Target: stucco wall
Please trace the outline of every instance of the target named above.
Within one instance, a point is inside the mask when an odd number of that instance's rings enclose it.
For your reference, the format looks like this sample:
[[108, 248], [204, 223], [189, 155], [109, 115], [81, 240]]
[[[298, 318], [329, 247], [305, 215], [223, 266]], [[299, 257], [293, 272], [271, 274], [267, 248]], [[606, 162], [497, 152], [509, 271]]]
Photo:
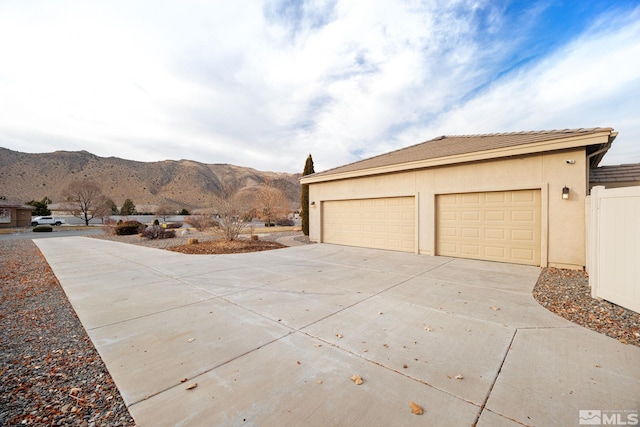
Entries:
[[[586, 157], [584, 148], [512, 158], [440, 167], [383, 175], [310, 184], [310, 201], [316, 204], [310, 208], [310, 239], [319, 243], [321, 236], [321, 202], [328, 200], [337, 200], [401, 196], [415, 196], [418, 204], [417, 228], [418, 232], [418, 253], [431, 255], [435, 254], [435, 199], [437, 194], [531, 189], [540, 189], [542, 197], [542, 216], [541, 265], [582, 269], [585, 264], [585, 194], [587, 187]], [[565, 185], [570, 188], [571, 196], [569, 200], [561, 199], [562, 189]], [[566, 160], [574, 160], [575, 164], [568, 164]]]

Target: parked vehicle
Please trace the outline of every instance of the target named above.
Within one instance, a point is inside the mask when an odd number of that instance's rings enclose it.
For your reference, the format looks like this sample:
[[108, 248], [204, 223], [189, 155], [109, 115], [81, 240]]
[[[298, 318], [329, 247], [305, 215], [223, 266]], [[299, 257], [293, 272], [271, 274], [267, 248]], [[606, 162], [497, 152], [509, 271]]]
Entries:
[[52, 216], [40, 216], [32, 218], [31, 222], [31, 226], [46, 225], [53, 225], [60, 226], [60, 225], [65, 223], [65, 220], [60, 218], [56, 218]]

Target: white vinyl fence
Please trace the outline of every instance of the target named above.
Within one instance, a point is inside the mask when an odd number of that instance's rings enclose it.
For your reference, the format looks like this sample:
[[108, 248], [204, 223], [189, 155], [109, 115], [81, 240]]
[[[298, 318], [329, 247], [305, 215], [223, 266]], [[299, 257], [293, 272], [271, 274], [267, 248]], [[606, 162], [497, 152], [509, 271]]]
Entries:
[[640, 313], [640, 186], [606, 189], [601, 186], [592, 188], [587, 207], [587, 266], [592, 296], [601, 298]]

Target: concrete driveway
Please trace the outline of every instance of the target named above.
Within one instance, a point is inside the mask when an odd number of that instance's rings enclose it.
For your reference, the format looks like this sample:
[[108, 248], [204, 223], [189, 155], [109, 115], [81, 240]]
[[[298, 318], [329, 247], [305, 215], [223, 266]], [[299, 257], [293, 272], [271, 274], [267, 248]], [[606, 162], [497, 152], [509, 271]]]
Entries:
[[[640, 350], [566, 321], [538, 305], [530, 294], [540, 272], [539, 268], [320, 244], [257, 253], [213, 256], [189, 255], [83, 237], [39, 239], [35, 241], [54, 271], [109, 370], [139, 426], [286, 425], [320, 426], [427, 425], [465, 426], [579, 425], [581, 409], [627, 417], [640, 410]], [[410, 401], [424, 407], [423, 415], [411, 414]], [[350, 377], [360, 375], [364, 384], [356, 385]]]

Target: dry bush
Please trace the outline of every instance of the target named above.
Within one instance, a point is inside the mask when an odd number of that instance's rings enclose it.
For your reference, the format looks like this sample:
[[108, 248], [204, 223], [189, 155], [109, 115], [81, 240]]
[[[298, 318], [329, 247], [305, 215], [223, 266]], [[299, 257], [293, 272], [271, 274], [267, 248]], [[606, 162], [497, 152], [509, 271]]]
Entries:
[[140, 233], [142, 237], [150, 239], [160, 239], [175, 238], [176, 236], [175, 230], [171, 229], [166, 229], [160, 226], [156, 225], [151, 226], [147, 227]]
[[117, 221], [111, 218], [108, 218], [104, 220], [103, 225], [103, 230], [104, 234], [109, 235], [115, 235], [116, 233], [115, 229], [117, 225]]
[[199, 214], [195, 215], [189, 216], [184, 219], [185, 223], [193, 227], [199, 231], [203, 231], [208, 228], [215, 227], [219, 226], [219, 223], [209, 214]]

